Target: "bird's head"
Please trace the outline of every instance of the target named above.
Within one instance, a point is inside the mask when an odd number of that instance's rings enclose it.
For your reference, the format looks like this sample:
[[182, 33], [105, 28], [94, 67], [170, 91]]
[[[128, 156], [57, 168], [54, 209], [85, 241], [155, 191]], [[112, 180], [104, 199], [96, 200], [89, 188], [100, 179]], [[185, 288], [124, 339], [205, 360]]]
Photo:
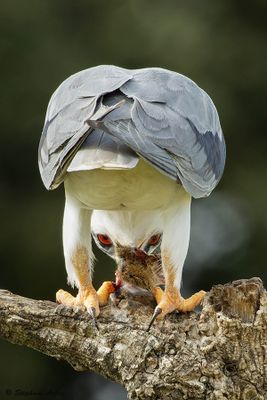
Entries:
[[132, 212], [122, 211], [112, 211], [94, 210], [92, 217], [91, 226], [92, 235], [96, 244], [100, 249], [118, 262], [120, 261], [124, 253], [121, 249], [124, 248], [130, 248], [136, 250], [135, 253], [140, 256], [140, 263], [142, 260], [144, 251], [147, 254], [151, 254], [157, 251], [160, 247], [162, 232], [162, 225], [160, 213], [153, 211]]
[[97, 245], [100, 249], [111, 257], [115, 259], [117, 265], [116, 274], [116, 283], [118, 287], [127, 287], [128, 291], [136, 291], [136, 288], [141, 289], [150, 290], [154, 287], [159, 285], [164, 284], [164, 280], [160, 258], [158, 251], [160, 249], [162, 228], [161, 223], [161, 217], [158, 212], [142, 211], [143, 212], [111, 211], [105, 211], [95, 210], [93, 213], [91, 226], [92, 230], [92, 234]]

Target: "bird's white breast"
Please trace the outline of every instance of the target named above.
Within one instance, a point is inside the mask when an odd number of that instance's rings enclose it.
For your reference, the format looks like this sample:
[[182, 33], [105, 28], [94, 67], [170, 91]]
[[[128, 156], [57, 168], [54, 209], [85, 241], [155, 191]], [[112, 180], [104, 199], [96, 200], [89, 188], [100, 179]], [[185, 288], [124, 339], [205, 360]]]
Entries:
[[136, 167], [124, 170], [108, 169], [97, 169], [82, 171], [69, 172], [65, 180], [65, 186], [66, 190], [80, 200], [88, 209], [119, 210], [125, 209], [132, 210], [150, 210], [164, 208], [168, 207], [173, 202], [179, 201], [180, 196], [184, 194], [184, 190], [181, 185], [162, 174], [143, 160], [140, 160]]

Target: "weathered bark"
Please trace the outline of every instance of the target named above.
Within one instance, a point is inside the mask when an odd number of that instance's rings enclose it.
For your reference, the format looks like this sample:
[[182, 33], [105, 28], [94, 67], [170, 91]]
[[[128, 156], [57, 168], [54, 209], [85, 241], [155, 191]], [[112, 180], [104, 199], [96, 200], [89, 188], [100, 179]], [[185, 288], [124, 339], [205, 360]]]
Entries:
[[267, 295], [259, 278], [237, 281], [231, 284], [215, 286], [206, 296], [201, 313], [191, 313], [187, 315], [170, 315], [163, 321], [156, 321], [150, 332], [145, 332], [152, 313], [152, 307], [129, 299], [121, 301], [119, 308], [109, 305], [103, 308], [99, 320], [100, 331], [96, 331], [87, 313], [62, 307], [52, 302], [34, 300], [21, 297], [4, 290], [0, 291], [0, 336], [14, 343], [31, 347], [53, 357], [66, 360], [77, 370], [92, 370], [125, 386], [128, 392], [129, 399], [190, 399], [221, 400], [226, 399], [263, 400], [267, 399]]

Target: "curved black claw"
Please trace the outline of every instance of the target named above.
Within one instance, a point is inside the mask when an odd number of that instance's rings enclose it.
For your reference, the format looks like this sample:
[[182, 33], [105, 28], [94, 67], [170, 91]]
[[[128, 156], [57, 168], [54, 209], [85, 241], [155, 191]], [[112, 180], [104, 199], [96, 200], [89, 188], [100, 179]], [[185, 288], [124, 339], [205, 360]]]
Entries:
[[97, 323], [96, 315], [96, 311], [95, 307], [88, 307], [87, 310], [90, 315], [92, 318], [93, 324], [95, 328], [99, 331], [99, 327]]
[[155, 320], [160, 313], [161, 315], [162, 310], [161, 308], [157, 306], [154, 311], [153, 315], [151, 319], [147, 329], [146, 328], [147, 333], [150, 329]]

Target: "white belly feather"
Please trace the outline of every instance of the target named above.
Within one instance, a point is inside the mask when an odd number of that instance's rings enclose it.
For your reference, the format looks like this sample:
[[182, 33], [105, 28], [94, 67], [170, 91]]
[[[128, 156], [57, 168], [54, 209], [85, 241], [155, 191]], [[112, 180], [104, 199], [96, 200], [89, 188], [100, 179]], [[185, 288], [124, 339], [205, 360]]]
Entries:
[[119, 210], [125, 209], [132, 210], [149, 210], [165, 208], [173, 202], [179, 201], [180, 196], [184, 194], [184, 190], [181, 185], [162, 174], [143, 160], [139, 160], [135, 168], [127, 169], [103, 169], [99, 168], [90, 170], [69, 172], [65, 180], [65, 184], [66, 190], [80, 200], [88, 209]]

